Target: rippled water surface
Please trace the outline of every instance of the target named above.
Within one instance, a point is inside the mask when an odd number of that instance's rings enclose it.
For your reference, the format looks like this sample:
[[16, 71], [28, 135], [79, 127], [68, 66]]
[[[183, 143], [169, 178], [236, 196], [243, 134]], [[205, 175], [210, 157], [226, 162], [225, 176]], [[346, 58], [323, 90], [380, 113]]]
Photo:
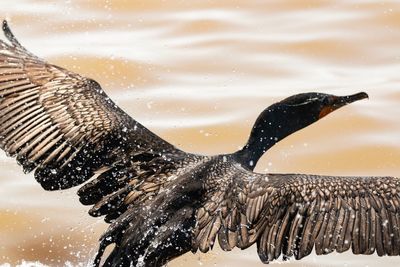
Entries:
[[[150, 1], [19, 1], [0, 1], [1, 16], [10, 20], [11, 27], [21, 43], [33, 52], [49, 61], [96, 79], [114, 100], [136, 119], [167, 140], [188, 151], [207, 154], [233, 152], [245, 142], [255, 118], [266, 106], [289, 95], [307, 91], [318, 91], [342, 95], [364, 90], [370, 94], [370, 100], [358, 102], [331, 115], [312, 126], [287, 138], [268, 152], [256, 169], [261, 172], [293, 172], [344, 175], [400, 175], [400, 5], [398, 1]], [[80, 205], [74, 189], [61, 192], [44, 192], [31, 175], [24, 175], [14, 161], [0, 153], [0, 266], [21, 264], [39, 266], [86, 266], [97, 249], [97, 239], [107, 226], [101, 220], [87, 216], [88, 208]], [[169, 266], [261, 266], [254, 247], [247, 250], [225, 253], [217, 249], [206, 255], [188, 254], [170, 263]], [[400, 266], [400, 257], [354, 256], [346, 253], [319, 257], [312, 255], [298, 262], [291, 261], [284, 266]]]

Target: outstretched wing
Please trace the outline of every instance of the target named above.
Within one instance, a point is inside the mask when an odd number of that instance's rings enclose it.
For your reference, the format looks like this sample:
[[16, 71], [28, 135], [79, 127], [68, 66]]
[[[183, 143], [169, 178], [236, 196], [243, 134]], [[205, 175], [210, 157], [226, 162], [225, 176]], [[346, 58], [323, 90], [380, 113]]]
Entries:
[[5, 20], [2, 29], [10, 43], [0, 40], [0, 146], [9, 155], [16, 158], [26, 172], [35, 170], [35, 178], [47, 190], [65, 189], [82, 183], [99, 172], [98, 178], [85, 185], [79, 192], [82, 204], [98, 204], [90, 211], [93, 216], [114, 213], [149, 192], [154, 193], [163, 185], [165, 177], [159, 175], [155, 178], [156, 174], [161, 172], [167, 174], [176, 167], [175, 163], [184, 160], [185, 154], [157, 136], [131, 118], [110, 100], [97, 82], [41, 60], [22, 47], [11, 32]]
[[231, 167], [230, 178], [231, 184], [223, 195], [210, 194], [206, 203], [197, 213], [197, 225], [193, 247], [194, 250], [199, 249], [204, 252], [211, 248], [217, 235], [221, 247], [225, 250], [230, 250], [236, 246], [244, 249], [257, 242], [259, 258], [266, 263], [279, 258], [282, 253], [284, 260], [294, 255], [297, 260], [309, 255], [314, 247], [318, 255], [327, 254], [334, 251], [343, 252], [351, 248], [354, 254], [371, 254], [375, 252], [379, 255], [400, 255], [400, 179], [391, 177], [338, 177], [292, 174], [255, 174], [236, 165]]

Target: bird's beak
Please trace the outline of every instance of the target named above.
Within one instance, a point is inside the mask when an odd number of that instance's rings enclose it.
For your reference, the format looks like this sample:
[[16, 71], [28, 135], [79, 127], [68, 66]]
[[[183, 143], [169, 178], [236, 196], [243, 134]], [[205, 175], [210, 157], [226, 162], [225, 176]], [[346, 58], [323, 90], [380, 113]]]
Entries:
[[320, 119], [335, 110], [346, 105], [362, 99], [369, 98], [368, 94], [364, 92], [361, 92], [356, 94], [345, 96], [334, 96], [330, 99], [330, 103], [321, 109], [319, 116]]

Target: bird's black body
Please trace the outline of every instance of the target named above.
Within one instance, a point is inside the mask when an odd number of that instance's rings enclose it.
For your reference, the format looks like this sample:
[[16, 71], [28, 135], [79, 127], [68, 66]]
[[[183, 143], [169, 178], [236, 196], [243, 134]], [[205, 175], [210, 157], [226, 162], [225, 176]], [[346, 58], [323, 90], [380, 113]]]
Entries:
[[[22, 47], [4, 21], [3, 29], [9, 43], [0, 40], [0, 146], [8, 155], [16, 158], [26, 172], [35, 170], [35, 177], [45, 190], [57, 190], [82, 185], [78, 192], [82, 204], [94, 206], [88, 211], [91, 216], [104, 216], [110, 226], [100, 240], [100, 247], [94, 262], [94, 266], [162, 266], [172, 259], [189, 251], [207, 252], [217, 241], [222, 249], [228, 251], [236, 247], [244, 249], [256, 243], [260, 259], [265, 263], [278, 259], [282, 254], [284, 259], [294, 256], [297, 260], [306, 257], [314, 248], [318, 255], [334, 251], [341, 252], [351, 249], [356, 254], [400, 255], [400, 179], [392, 177], [340, 177], [298, 174], [263, 174], [252, 172], [259, 158], [273, 145], [289, 135], [309, 125], [342, 106], [367, 97], [365, 93], [341, 97], [318, 93], [308, 93], [292, 96], [270, 106], [260, 114], [254, 125], [247, 143], [236, 153], [213, 156], [203, 156], [184, 152], [154, 134], [124, 112], [109, 99], [97, 82], [41, 60]], [[102, 255], [109, 244], [115, 245], [110, 255]]]
[[[206, 175], [207, 169], [204, 165], [210, 164], [201, 164], [200, 166], [193, 168], [189, 171], [180, 175], [175, 181], [171, 183], [168, 190], [160, 193], [153, 199], [146, 202], [146, 205], [141, 205], [122, 215], [118, 222], [112, 224], [101, 240], [101, 246], [107, 246], [111, 240], [116, 243], [116, 247], [107, 260], [104, 266], [129, 266], [130, 263], [134, 266], [161, 266], [167, 263], [168, 260], [185, 253], [191, 250], [192, 244], [192, 232], [195, 227], [196, 219], [196, 210], [201, 206], [202, 198], [205, 194], [202, 184], [204, 175]], [[124, 232], [123, 236], [120, 235]]]

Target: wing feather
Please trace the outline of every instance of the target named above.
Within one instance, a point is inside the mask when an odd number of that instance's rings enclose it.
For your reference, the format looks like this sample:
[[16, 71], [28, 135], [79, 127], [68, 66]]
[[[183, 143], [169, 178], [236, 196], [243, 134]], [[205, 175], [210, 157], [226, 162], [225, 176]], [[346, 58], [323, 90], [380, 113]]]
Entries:
[[94, 216], [107, 215], [106, 219], [111, 220], [116, 218], [129, 207], [154, 195], [170, 181], [182, 166], [189, 166], [201, 158], [181, 151], [156, 135], [134, 120], [117, 106], [105, 93], [96, 81], [48, 63], [29, 52], [18, 42], [4, 20], [2, 28], [8, 41], [0, 40], [0, 146], [8, 155], [16, 158], [26, 173], [35, 170], [35, 178], [47, 190], [64, 189], [81, 184], [92, 177], [96, 177], [78, 191], [82, 204], [95, 205], [89, 213]]
[[[197, 215], [208, 214], [208, 219], [197, 225], [198, 229], [195, 233], [211, 228], [215, 218], [219, 217], [227, 221], [214, 225], [213, 229], [220, 228], [218, 233], [221, 246], [230, 251], [234, 245], [241, 248], [246, 248], [257, 242], [258, 252], [261, 260], [267, 263], [279, 258], [282, 253], [284, 259], [293, 257], [300, 259], [310, 254], [314, 247], [318, 255], [330, 253], [334, 251], [343, 252], [351, 248], [354, 254], [371, 254], [375, 252], [379, 255], [399, 255], [400, 251], [399, 211], [400, 195], [400, 179], [391, 177], [340, 177], [293, 174], [256, 174], [244, 169], [237, 164], [232, 163], [227, 187], [232, 191], [236, 191], [236, 195], [225, 194], [219, 203], [213, 202], [213, 208], [209, 210], [209, 202], [205, 203]], [[230, 229], [235, 229], [231, 222], [229, 213], [234, 210], [239, 211], [239, 220], [236, 226], [236, 234], [239, 238], [237, 244], [229, 244], [226, 232], [220, 225], [230, 225]], [[229, 211], [224, 211], [225, 215], [220, 217], [221, 208], [215, 207], [228, 200], [232, 203]], [[208, 241], [197, 235], [194, 242], [201, 242], [203, 247], [209, 247]]]

